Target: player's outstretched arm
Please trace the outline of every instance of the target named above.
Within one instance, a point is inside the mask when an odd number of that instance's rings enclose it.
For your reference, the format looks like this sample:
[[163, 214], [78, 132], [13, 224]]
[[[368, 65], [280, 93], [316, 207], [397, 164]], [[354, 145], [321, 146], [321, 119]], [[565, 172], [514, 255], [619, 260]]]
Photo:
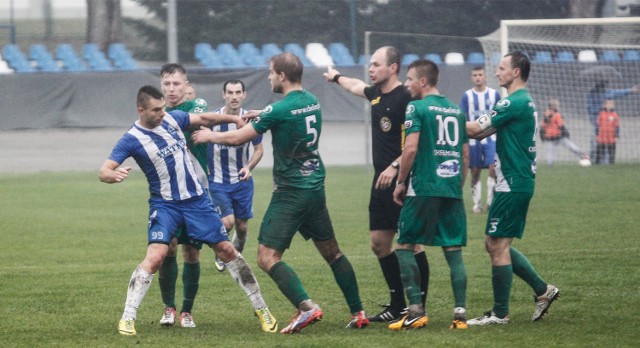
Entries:
[[238, 146], [247, 142], [257, 137], [259, 135], [252, 126], [249, 126], [234, 130], [223, 132], [214, 132], [207, 128], [201, 127], [201, 129], [193, 132], [191, 139], [195, 144], [209, 143], [214, 143], [231, 146]]
[[347, 77], [340, 74], [340, 72], [332, 67], [328, 66], [327, 68], [327, 72], [323, 73], [324, 78], [329, 82], [333, 82], [339, 85], [344, 89], [357, 96], [365, 97], [364, 90], [367, 86], [365, 82], [359, 79], [355, 78]]
[[243, 119], [235, 115], [222, 114], [211, 112], [197, 114], [189, 113], [190, 120], [190, 124], [189, 128], [193, 129], [197, 129], [201, 126], [211, 127], [219, 124], [232, 123], [236, 124], [237, 128], [243, 127], [246, 123]]
[[112, 160], [106, 159], [102, 165], [99, 172], [99, 177], [100, 181], [107, 183], [118, 183], [124, 181], [128, 176], [129, 171], [133, 168], [129, 167], [120, 167], [120, 164]]

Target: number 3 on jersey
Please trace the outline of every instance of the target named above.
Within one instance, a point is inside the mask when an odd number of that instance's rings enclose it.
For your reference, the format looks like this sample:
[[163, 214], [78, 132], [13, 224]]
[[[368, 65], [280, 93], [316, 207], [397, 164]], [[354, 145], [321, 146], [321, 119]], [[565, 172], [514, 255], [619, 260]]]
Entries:
[[317, 129], [312, 126], [312, 124], [316, 125], [316, 116], [314, 115], [310, 115], [305, 118], [306, 124], [307, 134], [311, 134], [313, 138], [312, 139], [311, 141], [307, 142], [306, 146], [309, 147], [314, 146], [318, 139], [318, 133]]

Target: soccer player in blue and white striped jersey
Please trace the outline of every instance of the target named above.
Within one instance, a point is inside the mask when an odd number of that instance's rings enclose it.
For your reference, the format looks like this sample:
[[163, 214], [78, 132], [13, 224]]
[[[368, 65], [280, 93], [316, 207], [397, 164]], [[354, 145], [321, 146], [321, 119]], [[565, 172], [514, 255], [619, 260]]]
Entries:
[[231, 275], [249, 297], [256, 313], [261, 322], [263, 331], [276, 332], [278, 323], [271, 315], [261, 295], [259, 286], [253, 272], [241, 254], [237, 252], [228, 239], [228, 235], [203, 186], [199, 181], [190, 156], [182, 130], [202, 126], [209, 126], [223, 122], [236, 122], [244, 124], [234, 116], [211, 113], [194, 114], [178, 110], [166, 112], [164, 94], [152, 86], [144, 86], [139, 90], [137, 98], [138, 121], [122, 136], [100, 168], [99, 179], [106, 183], [120, 183], [127, 178], [131, 167], [121, 167], [122, 163], [129, 157], [133, 158], [146, 176], [149, 186], [150, 197], [149, 202], [148, 244], [146, 256], [134, 271], [129, 282], [125, 309], [119, 324], [119, 332], [124, 335], [136, 335], [135, 324], [138, 309], [169, 249], [169, 244], [179, 229], [183, 229], [192, 240], [209, 245], [221, 259], [227, 263]]
[[[489, 174], [487, 178], [487, 197], [486, 199], [487, 211], [493, 200], [493, 193], [496, 181], [496, 176], [494, 167], [495, 155], [495, 134], [480, 141], [473, 139], [469, 139], [470, 155], [471, 189], [473, 205], [473, 212], [477, 214], [482, 213], [482, 195], [481, 168], [489, 168]], [[500, 94], [494, 89], [487, 86], [487, 80], [484, 67], [480, 66], [475, 66], [471, 72], [471, 80], [474, 86], [465, 92], [460, 103], [461, 108], [467, 115], [468, 121], [473, 122], [481, 116], [489, 112], [500, 98]]]
[[[248, 232], [248, 220], [253, 217], [253, 201], [254, 185], [251, 172], [259, 162], [263, 155], [262, 134], [254, 139], [239, 146], [229, 146], [210, 143], [208, 151], [209, 189], [214, 205], [219, 211], [224, 225], [228, 232], [235, 226], [236, 231], [232, 239], [233, 245], [239, 252], [243, 252]], [[246, 97], [246, 91], [244, 83], [240, 80], [228, 80], [223, 85], [223, 98], [225, 102], [225, 106], [215, 111], [219, 113], [235, 115], [239, 118], [247, 111], [241, 107]], [[235, 124], [221, 124], [213, 127], [213, 131], [224, 132], [237, 129]], [[224, 271], [226, 265], [217, 258], [214, 265], [218, 271]], [[250, 152], [253, 146], [253, 153]]]

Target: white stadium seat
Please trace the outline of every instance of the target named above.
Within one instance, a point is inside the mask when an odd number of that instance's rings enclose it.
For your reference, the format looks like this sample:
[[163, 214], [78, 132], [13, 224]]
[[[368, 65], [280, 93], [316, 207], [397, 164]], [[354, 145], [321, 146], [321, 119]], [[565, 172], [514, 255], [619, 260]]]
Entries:
[[594, 50], [583, 50], [578, 53], [578, 61], [581, 62], [597, 62], [597, 56]]
[[306, 55], [313, 64], [315, 66], [321, 67], [328, 66], [333, 66], [333, 60], [328, 51], [326, 47], [321, 43], [310, 43], [306, 45]]
[[454, 52], [450, 52], [445, 55], [445, 63], [448, 65], [460, 65], [464, 64], [464, 57], [462, 53]]

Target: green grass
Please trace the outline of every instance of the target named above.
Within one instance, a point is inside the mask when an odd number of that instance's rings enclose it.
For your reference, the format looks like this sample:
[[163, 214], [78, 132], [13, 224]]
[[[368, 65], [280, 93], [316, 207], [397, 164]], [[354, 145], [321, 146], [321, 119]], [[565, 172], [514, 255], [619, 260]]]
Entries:
[[[511, 301], [512, 324], [500, 327], [473, 328], [460, 332], [449, 331], [453, 303], [446, 263], [439, 248], [428, 248], [431, 276], [428, 304], [430, 323], [423, 331], [392, 332], [380, 323], [364, 330], [352, 331], [344, 329], [349, 313], [329, 268], [310, 244], [297, 237], [285, 258], [298, 272], [310, 295], [326, 311], [323, 321], [293, 336], [263, 334], [244, 294], [228, 275], [214, 271], [210, 250], [203, 250], [203, 274], [194, 313], [197, 329], [163, 328], [158, 325], [162, 309], [158, 284], [153, 284], [138, 313], [137, 337], [121, 337], [115, 328], [122, 312], [129, 276], [146, 252], [147, 186], [139, 170], [121, 185], [100, 184], [95, 173], [49, 173], [0, 175], [0, 335], [3, 346], [92, 347], [137, 346], [303, 347], [367, 347], [452, 345], [468, 346], [636, 346], [640, 340], [640, 333], [634, 324], [640, 299], [640, 230], [638, 226], [640, 207], [640, 165], [620, 165], [585, 168], [565, 166], [540, 168], [524, 239], [513, 244], [526, 254], [544, 279], [561, 288], [562, 295], [542, 322], [529, 322], [533, 309], [532, 292], [522, 280], [514, 278]], [[329, 208], [340, 245], [355, 267], [366, 311], [375, 312], [388, 300], [380, 269], [369, 247], [367, 208], [371, 173], [362, 167], [328, 167], [327, 191]], [[468, 315], [479, 315], [492, 305], [489, 258], [483, 248], [483, 228], [486, 216], [469, 214], [469, 242], [464, 252], [468, 275]], [[256, 182], [255, 212], [245, 256], [255, 270], [268, 305], [283, 324], [295, 311], [279, 292], [270, 278], [255, 266], [256, 235], [270, 197], [271, 179], [269, 170], [258, 170], [254, 175]]]

